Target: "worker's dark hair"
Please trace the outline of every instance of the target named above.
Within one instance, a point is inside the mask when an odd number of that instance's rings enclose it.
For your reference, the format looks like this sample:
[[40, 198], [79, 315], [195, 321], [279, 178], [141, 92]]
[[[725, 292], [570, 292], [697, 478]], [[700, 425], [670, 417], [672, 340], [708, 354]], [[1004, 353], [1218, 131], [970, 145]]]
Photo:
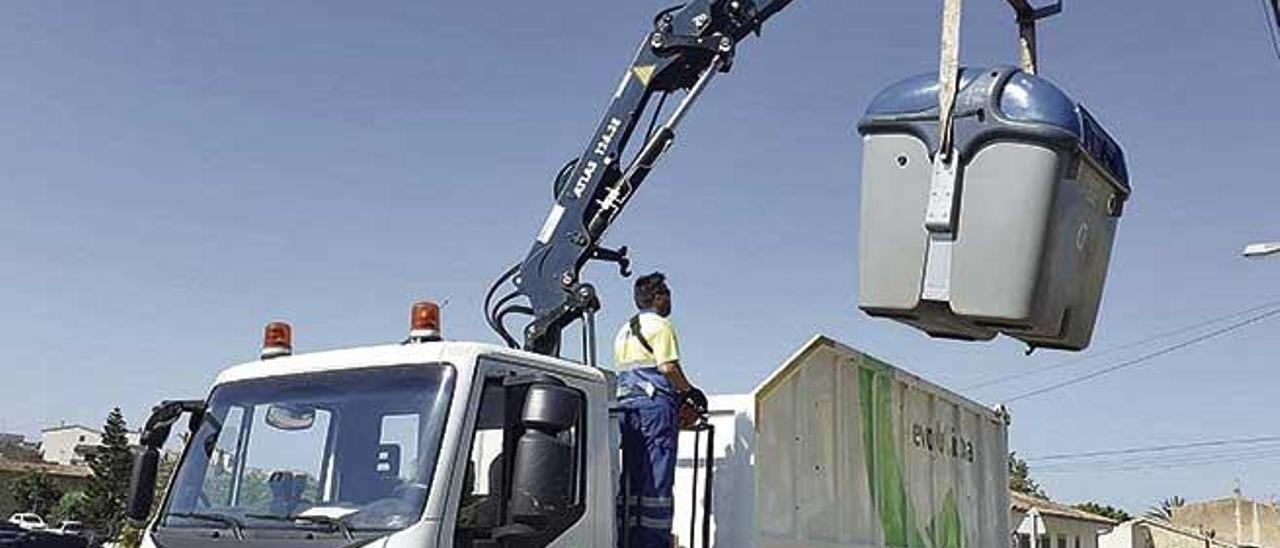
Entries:
[[653, 306], [655, 297], [661, 290], [665, 289], [665, 275], [660, 272], [653, 272], [653, 273], [642, 276], [635, 281], [634, 288], [634, 300], [637, 307], [641, 309], [649, 308]]

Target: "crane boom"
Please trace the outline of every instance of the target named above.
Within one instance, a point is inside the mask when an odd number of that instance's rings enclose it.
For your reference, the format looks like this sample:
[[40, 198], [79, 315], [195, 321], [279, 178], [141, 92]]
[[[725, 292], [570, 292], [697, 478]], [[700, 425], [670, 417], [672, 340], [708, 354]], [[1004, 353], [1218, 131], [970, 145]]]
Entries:
[[[600, 245], [604, 235], [674, 139], [676, 127], [714, 75], [730, 70], [738, 43], [752, 33], [759, 33], [763, 22], [789, 4], [792, 0], [696, 0], [659, 13], [614, 93], [609, 106], [582, 153], [562, 170], [556, 181], [556, 200], [525, 259], [498, 279], [485, 304], [489, 323], [511, 345], [517, 344], [502, 324], [507, 313], [521, 313], [533, 317], [524, 330], [524, 349], [543, 354], [558, 356], [562, 329], [600, 308], [593, 286], [580, 280], [580, 271], [590, 259], [618, 263], [623, 276], [629, 275], [626, 248], [610, 249]], [[655, 131], [647, 131], [639, 151], [624, 166], [623, 155], [652, 97], [687, 90], [671, 116]], [[514, 281], [515, 290], [494, 303], [490, 302], [495, 290], [509, 279]], [[509, 304], [521, 296], [527, 299], [528, 306]]]

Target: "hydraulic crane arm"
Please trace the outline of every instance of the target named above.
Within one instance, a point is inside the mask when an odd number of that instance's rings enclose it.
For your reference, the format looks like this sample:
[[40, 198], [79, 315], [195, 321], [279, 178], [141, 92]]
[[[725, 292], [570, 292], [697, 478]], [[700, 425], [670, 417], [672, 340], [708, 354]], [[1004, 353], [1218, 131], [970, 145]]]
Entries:
[[[580, 271], [590, 259], [617, 262], [624, 276], [629, 275], [626, 248], [608, 249], [600, 245], [604, 235], [673, 140], [676, 126], [716, 73], [729, 71], [738, 43], [752, 33], [758, 33], [765, 20], [788, 5], [792, 0], [698, 0], [663, 11], [655, 18], [654, 30], [645, 36], [633, 61], [624, 73], [607, 110], [581, 155], [564, 167], [556, 181], [556, 202], [525, 259], [498, 279], [485, 304], [489, 324], [512, 346], [516, 342], [506, 331], [502, 320], [509, 312], [533, 316], [524, 330], [524, 349], [548, 355], [558, 355], [562, 329], [600, 307], [593, 286], [580, 280]], [[652, 96], [687, 90], [676, 109], [660, 127], [646, 132], [640, 150], [624, 165], [623, 154]], [[501, 285], [514, 277], [515, 290], [493, 303], [491, 298]], [[528, 306], [509, 304], [521, 296], [527, 298]]]

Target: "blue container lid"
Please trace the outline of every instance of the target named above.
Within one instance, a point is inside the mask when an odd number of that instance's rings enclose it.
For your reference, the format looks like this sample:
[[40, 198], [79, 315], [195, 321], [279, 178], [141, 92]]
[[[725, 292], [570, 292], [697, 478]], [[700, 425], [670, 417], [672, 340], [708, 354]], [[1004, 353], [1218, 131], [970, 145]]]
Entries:
[[[1129, 190], [1127, 168], [1121, 148], [1089, 113], [1049, 80], [1008, 66], [960, 68], [955, 109], [957, 144], [997, 135], [1020, 134], [1056, 141], [1072, 140], [1114, 176], [1127, 194]], [[934, 126], [929, 132], [935, 136], [938, 116], [938, 82], [936, 73], [926, 73], [904, 79], [884, 89], [873, 98], [858, 129], [863, 134], [927, 122]]]

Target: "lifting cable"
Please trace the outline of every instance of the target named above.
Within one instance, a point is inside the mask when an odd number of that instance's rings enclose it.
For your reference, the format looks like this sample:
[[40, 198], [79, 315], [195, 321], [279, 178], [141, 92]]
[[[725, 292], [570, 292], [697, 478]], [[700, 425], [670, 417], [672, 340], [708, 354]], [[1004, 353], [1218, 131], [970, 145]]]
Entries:
[[944, 0], [943, 5], [938, 87], [939, 123], [939, 146], [938, 155], [946, 162], [951, 162], [952, 145], [954, 121], [954, 104], [958, 90], [958, 72], [959, 38], [962, 0]]
[[[958, 92], [959, 46], [962, 0], [943, 0], [942, 27], [940, 46], [938, 103], [939, 107], [939, 154], [947, 161], [951, 161], [954, 120], [954, 105]], [[1021, 69], [1030, 74], [1036, 74], [1038, 61], [1036, 24], [1039, 20], [1061, 13], [1063, 0], [1057, 0], [1053, 3], [1039, 8], [1032, 6], [1028, 0], [1006, 0], [1014, 10], [1019, 32], [1019, 56]]]
[[1038, 60], [1036, 30], [1036, 23], [1040, 20], [1060, 13], [1062, 8], [1062, 1], [1058, 0], [1052, 4], [1038, 8], [1032, 6], [1028, 0], [1006, 0], [1015, 11], [1019, 32], [1019, 49], [1020, 65], [1023, 70], [1030, 74], [1036, 74], [1038, 66]]
[[[961, 25], [962, 0], [943, 0], [943, 4], [938, 73], [938, 147], [933, 156], [924, 223], [929, 240], [925, 256], [925, 275], [922, 281], [921, 296], [924, 300], [950, 302], [950, 268], [959, 212], [960, 172], [961, 158], [954, 144], [955, 106], [959, 91], [959, 45]], [[1035, 8], [1026, 0], [1006, 0], [1015, 10], [1020, 31], [1020, 48], [1023, 70], [1034, 74], [1036, 67], [1035, 24], [1040, 19], [1061, 12], [1061, 0], [1043, 8]]]
[[960, 163], [953, 145], [954, 105], [958, 92], [958, 63], [961, 8], [962, 0], [943, 0], [942, 26], [938, 74], [938, 148], [933, 157], [924, 223], [929, 240], [925, 256], [925, 275], [922, 281], [921, 297], [927, 300], [946, 302], [950, 300], [949, 279], [952, 246], [958, 210], [957, 173]]

